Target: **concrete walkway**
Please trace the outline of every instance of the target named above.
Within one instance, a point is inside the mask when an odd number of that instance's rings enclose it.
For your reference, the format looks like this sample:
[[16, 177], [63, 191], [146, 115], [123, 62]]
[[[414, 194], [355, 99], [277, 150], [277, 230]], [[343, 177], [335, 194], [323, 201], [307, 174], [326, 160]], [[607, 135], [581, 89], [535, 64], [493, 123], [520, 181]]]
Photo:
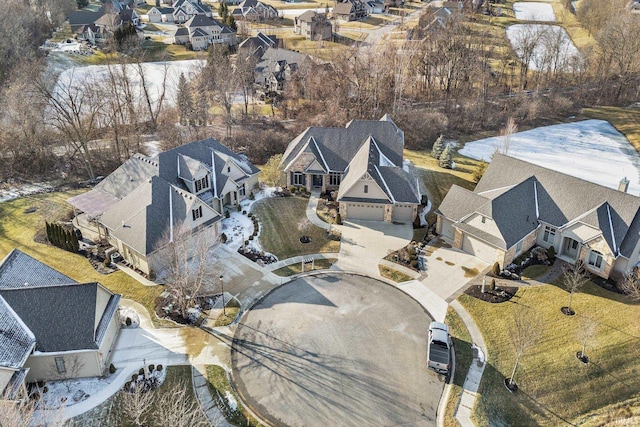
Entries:
[[453, 300], [450, 304], [463, 321], [469, 332], [473, 343], [478, 350], [474, 350], [474, 356], [463, 385], [463, 391], [455, 413], [455, 417], [462, 427], [471, 426], [476, 426], [472, 419], [472, 414], [475, 404], [480, 383], [486, 363], [486, 347], [481, 333], [472, 317], [457, 300]]
[[233, 427], [233, 425], [227, 422], [224, 416], [216, 404], [208, 387], [208, 382], [206, 376], [206, 369], [204, 365], [198, 365], [196, 366], [192, 366], [192, 382], [195, 394], [197, 398], [201, 408], [210, 424], [217, 427]]
[[320, 200], [320, 194], [321, 194], [319, 190], [315, 190], [311, 192], [311, 194], [306, 211], [306, 215], [310, 222], [315, 225], [326, 230], [331, 229], [332, 225], [327, 223], [319, 218], [317, 214], [317, 207]]
[[340, 253], [335, 253], [322, 253], [305, 255], [288, 258], [271, 264], [266, 265], [264, 268], [270, 272], [272, 272], [280, 268], [300, 263], [304, 260], [308, 260], [312, 259], [314, 260], [335, 258], [337, 259]]

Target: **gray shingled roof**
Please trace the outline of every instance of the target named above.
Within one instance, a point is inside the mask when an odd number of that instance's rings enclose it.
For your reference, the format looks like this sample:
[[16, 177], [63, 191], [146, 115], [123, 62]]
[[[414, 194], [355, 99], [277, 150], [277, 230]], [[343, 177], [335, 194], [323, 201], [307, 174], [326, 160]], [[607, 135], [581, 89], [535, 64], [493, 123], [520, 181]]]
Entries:
[[75, 283], [75, 281], [61, 273], [37, 260], [17, 249], [13, 249], [4, 259], [0, 265], [0, 289], [24, 288], [27, 284], [30, 286], [46, 286], [64, 283]]
[[349, 122], [345, 128], [323, 127], [310, 127], [290, 143], [283, 156], [282, 165], [286, 166], [297, 157], [310, 138], [314, 138], [329, 168], [333, 171], [345, 171], [348, 165], [360, 148], [370, 136], [374, 138], [383, 154], [396, 166], [401, 166], [403, 158], [404, 138], [403, 132], [391, 121], [383, 119], [379, 121], [369, 120], [356, 120]]
[[356, 154], [349, 165], [347, 172], [343, 181], [340, 186], [338, 200], [345, 201], [356, 201], [353, 197], [349, 197], [348, 194], [353, 184], [359, 180], [366, 173], [373, 178], [376, 183], [387, 196], [389, 200], [380, 200], [375, 203], [420, 203], [419, 191], [414, 180], [408, 172], [398, 166], [389, 165], [380, 152], [378, 143], [370, 136]]
[[98, 284], [94, 282], [82, 284], [64, 284], [36, 287], [32, 286], [18, 289], [6, 289], [0, 290], [0, 294], [33, 333], [36, 339], [36, 351], [49, 352], [67, 351], [98, 348], [95, 338], [96, 301]]
[[[496, 154], [472, 195], [454, 186], [444, 199], [438, 210], [446, 217], [455, 221], [475, 211], [482, 213], [494, 219], [501, 231], [504, 245], [510, 247], [532, 229], [532, 218], [536, 216], [535, 205], [535, 197], [537, 192], [539, 221], [560, 227], [576, 219], [601, 230], [606, 241], [614, 254], [617, 250], [628, 258], [638, 242], [640, 229], [640, 198], [636, 196], [612, 189], [501, 154]], [[479, 204], [479, 197], [486, 199], [487, 203]], [[614, 235], [610, 234], [613, 225]]]
[[34, 347], [36, 340], [32, 332], [9, 305], [0, 294], [0, 366], [12, 368], [21, 368]]

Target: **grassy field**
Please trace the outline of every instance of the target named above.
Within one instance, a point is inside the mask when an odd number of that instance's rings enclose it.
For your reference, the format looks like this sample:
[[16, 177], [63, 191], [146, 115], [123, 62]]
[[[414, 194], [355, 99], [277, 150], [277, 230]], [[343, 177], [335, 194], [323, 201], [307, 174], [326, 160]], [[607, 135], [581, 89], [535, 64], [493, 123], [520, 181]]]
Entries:
[[[589, 282], [582, 292], [574, 295], [572, 306], [577, 314], [571, 318], [562, 314], [560, 308], [568, 303], [568, 293], [556, 285], [531, 288], [521, 288], [510, 302], [499, 304], [486, 303], [463, 294], [459, 300], [471, 314], [480, 328], [487, 346], [489, 358], [483, 377], [475, 413], [478, 425], [562, 425], [574, 423], [586, 414], [599, 411], [614, 404], [637, 398], [640, 388], [640, 365], [637, 361], [640, 353], [640, 306], [629, 302], [624, 296], [609, 292]], [[510, 376], [514, 361], [514, 351], [509, 339], [513, 315], [527, 307], [544, 320], [542, 334], [535, 347], [523, 356], [516, 378], [520, 390], [515, 394], [510, 394], [503, 385], [503, 378]], [[586, 353], [591, 362], [584, 366], [576, 357], [576, 352], [581, 350], [585, 326], [591, 318], [598, 324], [595, 333], [588, 341]]]
[[625, 135], [638, 152], [640, 152], [640, 109], [635, 109], [619, 107], [595, 107], [593, 108], [584, 108], [581, 114], [582, 118], [599, 119], [609, 121], [617, 130]]
[[428, 196], [432, 204], [432, 211], [426, 216], [430, 224], [435, 223], [435, 216], [434, 211], [440, 204], [446, 194], [453, 184], [472, 190], [475, 186], [472, 177], [473, 172], [479, 163], [479, 161], [459, 155], [454, 155], [454, 161], [456, 165], [456, 169], [452, 170], [439, 167], [436, 160], [430, 156], [430, 153], [426, 151], [420, 151], [404, 150], [404, 157], [412, 162], [419, 168], [422, 175], [421, 178], [426, 185], [429, 192]]
[[[209, 389], [219, 407], [227, 420], [232, 424], [238, 426], [243, 426], [252, 427], [261, 425], [252, 417], [239, 401], [235, 393], [230, 386], [225, 370], [221, 367], [212, 365], [207, 365], [206, 370]], [[230, 395], [234, 397], [237, 403], [237, 407], [234, 411], [226, 397]]]
[[473, 359], [473, 353], [471, 349], [472, 340], [468, 331], [462, 320], [453, 309], [449, 307], [446, 315], [445, 322], [449, 327], [454, 345], [455, 357], [455, 372], [449, 399], [446, 406], [444, 424], [447, 426], [458, 426], [459, 424], [454, 417], [456, 408], [460, 397], [462, 393], [462, 388], [470, 365]]
[[[79, 193], [75, 192], [59, 192], [25, 197], [6, 202], [0, 203], [0, 257], [6, 256], [13, 248], [17, 248], [79, 282], [99, 282], [112, 291], [142, 304], [149, 312], [153, 314], [155, 300], [163, 290], [162, 286], [150, 287], [143, 286], [134, 279], [122, 272], [117, 272], [107, 275], [100, 275], [83, 256], [71, 253], [49, 245], [34, 242], [34, 237], [37, 231], [43, 229], [45, 219], [52, 221], [68, 216], [72, 207], [66, 203], [66, 199]], [[151, 314], [152, 318], [157, 325], [168, 326], [175, 324], [157, 319]], [[25, 209], [36, 206], [37, 212], [28, 214], [24, 213]]]
[[[288, 277], [302, 272], [301, 263], [296, 263], [273, 271], [276, 275], [284, 277]], [[319, 259], [315, 260], [313, 270], [321, 270], [330, 268], [337, 260], [337, 258], [329, 258], [325, 259]], [[311, 265], [305, 266], [305, 271], [310, 271]]]
[[548, 271], [550, 267], [545, 265], [540, 264], [538, 265], [533, 265], [528, 267], [523, 270], [521, 276], [523, 280], [534, 279], [538, 278], [544, 274]]
[[[339, 252], [339, 242], [330, 240], [325, 237], [325, 230], [310, 223], [306, 217], [307, 198], [297, 197], [288, 197], [286, 198], [269, 198], [258, 202], [253, 206], [252, 211], [259, 219], [262, 226], [262, 231], [260, 235], [260, 242], [265, 251], [271, 252], [280, 259], [284, 259], [299, 255], [327, 252]], [[311, 242], [304, 244], [299, 241], [302, 234], [311, 237]]]

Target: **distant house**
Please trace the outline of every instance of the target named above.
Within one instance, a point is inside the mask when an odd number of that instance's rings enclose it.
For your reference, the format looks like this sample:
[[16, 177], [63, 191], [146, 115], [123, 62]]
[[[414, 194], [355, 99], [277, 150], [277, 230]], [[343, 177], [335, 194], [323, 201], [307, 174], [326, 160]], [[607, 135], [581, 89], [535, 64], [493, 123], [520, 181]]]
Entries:
[[82, 212], [75, 221], [83, 224], [106, 239], [124, 258], [131, 266], [147, 274], [160, 271], [166, 258], [162, 252], [174, 234], [187, 233], [190, 239], [203, 238], [213, 246], [218, 240], [225, 207], [236, 206], [257, 187], [259, 170], [249, 162], [245, 156], [233, 152], [216, 140], [211, 138], [189, 143], [161, 153], [151, 158], [140, 154], [135, 155], [88, 192], [67, 200], [78, 211]]
[[191, 43], [193, 50], [206, 50], [211, 44], [224, 44], [231, 46], [237, 44], [236, 31], [214, 19], [203, 15], [196, 15], [189, 19], [184, 25], [184, 27], [179, 27], [174, 34], [174, 43], [179, 44]]
[[79, 283], [15, 248], [0, 264], [0, 395], [9, 400], [22, 400], [26, 395], [25, 382], [97, 376], [105, 375], [119, 331], [118, 305], [121, 298], [98, 283]]
[[172, 5], [173, 11], [173, 22], [180, 23], [186, 22], [196, 16], [205, 16], [211, 18], [212, 16], [212, 10], [200, 0], [175, 0]]
[[620, 275], [625, 274], [638, 264], [640, 256], [640, 197], [626, 193], [628, 181], [623, 180], [618, 190], [612, 189], [501, 154], [495, 154], [485, 173], [474, 190], [470, 191], [454, 185], [445, 197], [437, 211], [437, 232], [455, 247], [491, 263], [497, 262], [503, 267], [510, 264], [516, 257], [537, 245], [547, 248], [553, 246], [558, 257], [572, 265], [581, 259], [589, 271], [606, 279], [614, 273]]
[[282, 41], [275, 35], [266, 35], [260, 32], [255, 36], [249, 37], [241, 42], [238, 46], [238, 52], [247, 55], [251, 55], [257, 58], [261, 58], [265, 51], [270, 48], [277, 48], [282, 46]]
[[255, 83], [258, 88], [258, 92], [268, 96], [281, 93], [284, 89], [286, 81], [291, 78], [292, 73], [296, 71], [305, 61], [311, 61], [307, 55], [297, 52], [285, 49], [277, 48], [268, 48], [262, 55], [257, 63], [255, 70]]
[[344, 1], [336, 2], [332, 11], [334, 17], [341, 20], [348, 21], [353, 21], [362, 19], [368, 16], [367, 6], [365, 1], [361, 0], [342, 0]]
[[307, 39], [316, 41], [323, 40], [330, 40], [332, 36], [332, 24], [326, 16], [326, 14], [321, 14], [314, 11], [307, 11], [299, 16], [294, 18], [294, 32], [303, 36]]
[[308, 190], [316, 189], [323, 192], [338, 190], [337, 199], [342, 219], [410, 222], [415, 219], [421, 199], [416, 180], [402, 167], [403, 161], [404, 134], [386, 114], [379, 121], [365, 120], [355, 120], [348, 123], [345, 128], [310, 127], [290, 142], [283, 156], [281, 165], [287, 177], [287, 186], [303, 186]]
[[385, 2], [382, 0], [371, 0], [366, 2], [367, 13], [370, 15], [371, 14], [380, 14], [385, 12], [386, 10]]
[[157, 7], [153, 6], [147, 14], [150, 23], [160, 23], [164, 22], [173, 23], [173, 15], [174, 9], [171, 7]]
[[231, 13], [237, 21], [238, 20], [259, 21], [277, 18], [278, 16], [278, 12], [274, 7], [256, 0], [244, 0], [235, 8], [231, 11]]
[[68, 19], [72, 31], [80, 41], [85, 41], [95, 44], [103, 44], [110, 40], [116, 30], [126, 24], [130, 24], [137, 28], [140, 24], [140, 20], [135, 10], [131, 8], [128, 2], [121, 2], [113, 1], [102, 6], [97, 12], [79, 11], [70, 12]]

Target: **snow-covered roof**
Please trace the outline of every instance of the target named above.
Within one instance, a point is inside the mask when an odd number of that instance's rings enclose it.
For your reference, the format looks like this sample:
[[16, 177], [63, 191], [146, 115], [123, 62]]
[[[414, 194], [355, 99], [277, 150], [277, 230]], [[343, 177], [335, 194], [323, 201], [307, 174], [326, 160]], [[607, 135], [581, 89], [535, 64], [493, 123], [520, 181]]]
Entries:
[[22, 368], [28, 356], [32, 351], [36, 343], [35, 336], [5, 300], [0, 295], [0, 366], [11, 368]]
[[46, 286], [67, 283], [76, 283], [74, 280], [37, 260], [17, 249], [13, 249], [4, 259], [0, 264], [0, 290], [4, 289], [23, 288], [26, 286]]

